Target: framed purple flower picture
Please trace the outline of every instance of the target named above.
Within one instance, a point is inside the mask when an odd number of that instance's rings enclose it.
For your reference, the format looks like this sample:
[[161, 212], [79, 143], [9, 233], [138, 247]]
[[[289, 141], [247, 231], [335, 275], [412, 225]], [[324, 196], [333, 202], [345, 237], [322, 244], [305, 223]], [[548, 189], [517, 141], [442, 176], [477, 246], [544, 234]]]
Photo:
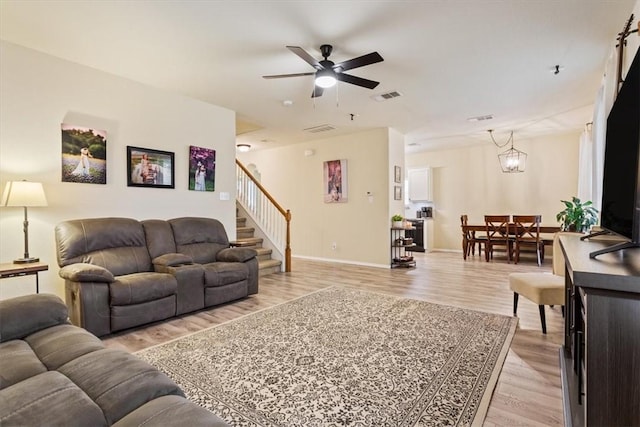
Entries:
[[189, 190], [200, 191], [215, 191], [215, 169], [216, 151], [212, 149], [193, 146], [190, 146], [189, 165]]

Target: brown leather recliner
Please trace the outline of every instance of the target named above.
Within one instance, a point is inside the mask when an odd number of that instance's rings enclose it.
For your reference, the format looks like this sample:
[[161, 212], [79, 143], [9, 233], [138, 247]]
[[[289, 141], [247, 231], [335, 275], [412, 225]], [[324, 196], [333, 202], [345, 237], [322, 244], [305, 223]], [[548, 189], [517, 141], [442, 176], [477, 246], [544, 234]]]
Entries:
[[64, 221], [55, 227], [57, 255], [61, 278], [65, 278], [65, 293], [71, 321], [98, 336], [160, 320], [241, 298], [258, 291], [258, 263], [255, 250], [247, 248], [231, 248], [224, 228], [219, 221], [209, 218], [186, 217], [169, 220], [151, 220], [139, 221], [127, 218], [99, 218]]

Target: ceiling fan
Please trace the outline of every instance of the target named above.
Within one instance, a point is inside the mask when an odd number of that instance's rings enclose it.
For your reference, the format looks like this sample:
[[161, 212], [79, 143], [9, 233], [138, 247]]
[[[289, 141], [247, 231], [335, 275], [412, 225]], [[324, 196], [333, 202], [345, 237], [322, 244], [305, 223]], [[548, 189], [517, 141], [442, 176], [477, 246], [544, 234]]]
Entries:
[[322, 96], [324, 89], [335, 85], [338, 80], [343, 82], [352, 84], [370, 89], [374, 89], [379, 83], [374, 81], [344, 73], [344, 71], [373, 64], [384, 60], [378, 52], [374, 52], [336, 64], [328, 59], [332, 51], [333, 47], [327, 44], [323, 44], [319, 48], [324, 59], [319, 61], [317, 60], [300, 47], [294, 46], [285, 46], [318, 71], [314, 72], [272, 75], [262, 76], [266, 79], [272, 79], [315, 75], [315, 86], [312, 94], [312, 98]]

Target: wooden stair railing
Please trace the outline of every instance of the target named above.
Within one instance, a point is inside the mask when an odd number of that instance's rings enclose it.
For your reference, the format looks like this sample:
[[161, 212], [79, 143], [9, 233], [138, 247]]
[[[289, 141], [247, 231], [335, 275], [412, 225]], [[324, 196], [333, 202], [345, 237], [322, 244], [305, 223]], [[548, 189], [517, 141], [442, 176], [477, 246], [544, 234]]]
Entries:
[[244, 209], [252, 215], [253, 219], [257, 222], [268, 237], [284, 254], [285, 272], [291, 272], [290, 221], [291, 223], [291, 214], [290, 210], [285, 210], [249, 171], [240, 161], [236, 159], [237, 191], [237, 199]]

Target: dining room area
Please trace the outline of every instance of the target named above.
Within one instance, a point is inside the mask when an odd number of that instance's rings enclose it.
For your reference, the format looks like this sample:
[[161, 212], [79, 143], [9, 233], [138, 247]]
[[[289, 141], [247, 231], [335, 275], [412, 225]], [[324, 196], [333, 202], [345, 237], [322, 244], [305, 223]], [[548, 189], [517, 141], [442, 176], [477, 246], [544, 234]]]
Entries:
[[561, 227], [557, 226], [542, 225], [542, 214], [524, 215], [516, 214], [484, 215], [482, 221], [475, 220], [471, 222], [468, 214], [462, 214], [460, 217], [462, 260], [477, 256], [488, 262], [497, 261], [517, 264], [520, 262], [535, 263], [540, 267], [544, 264], [546, 251], [553, 246], [555, 233], [561, 231]]

